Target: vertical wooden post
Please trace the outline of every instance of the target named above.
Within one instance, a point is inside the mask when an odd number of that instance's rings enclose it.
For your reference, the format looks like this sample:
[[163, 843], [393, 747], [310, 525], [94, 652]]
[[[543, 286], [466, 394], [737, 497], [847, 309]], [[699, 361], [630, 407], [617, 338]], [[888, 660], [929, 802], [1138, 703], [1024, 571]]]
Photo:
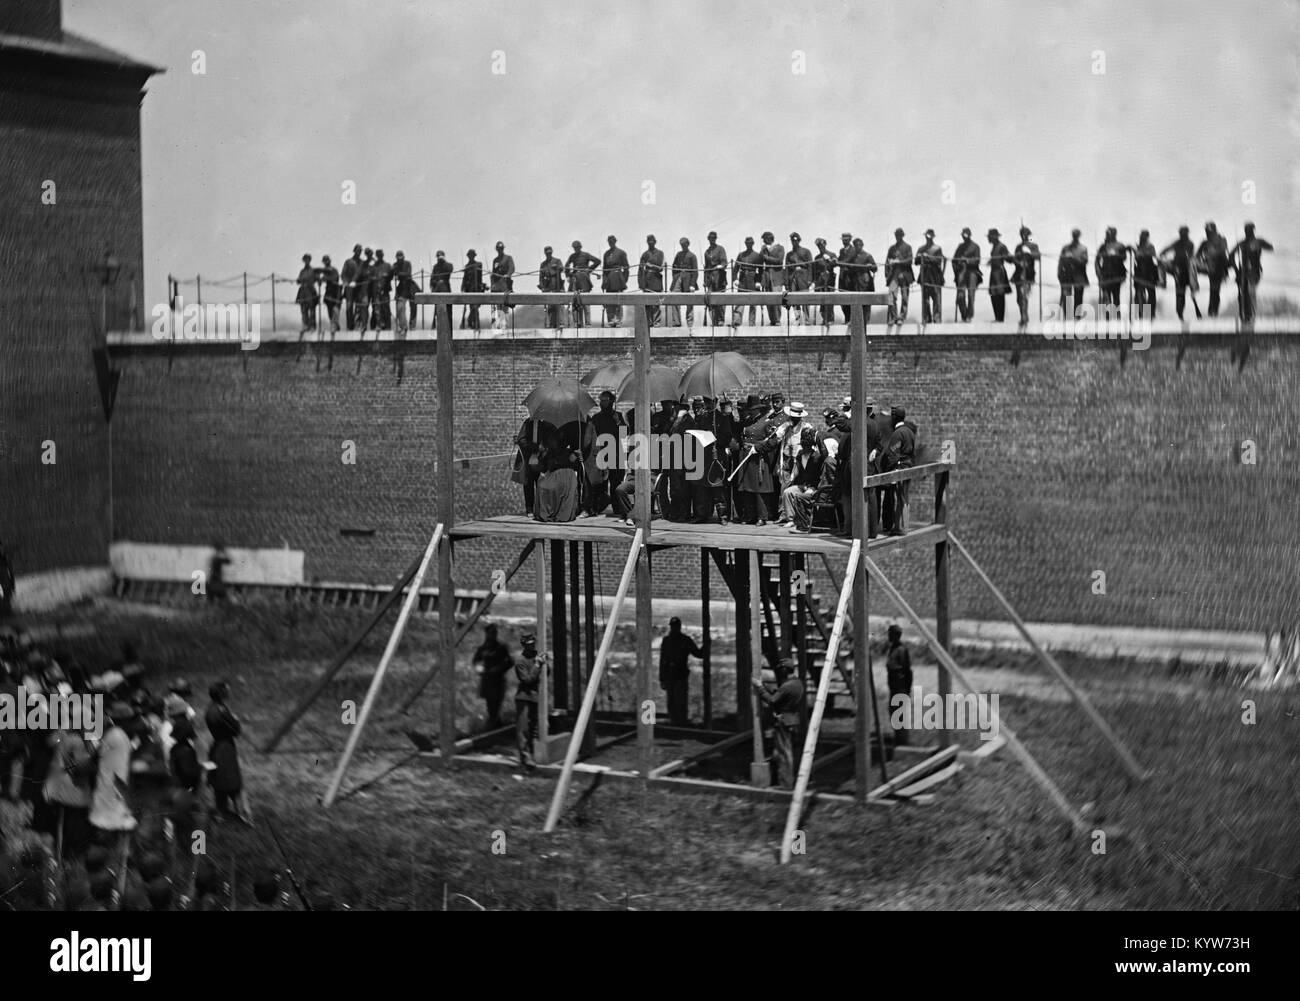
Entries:
[[751, 662], [749, 699], [751, 706], [750, 717], [753, 721], [752, 740], [751, 785], [767, 788], [770, 784], [770, 768], [764, 753], [760, 706], [758, 697], [751, 686], [753, 681], [761, 682], [763, 658], [762, 651], [761, 553], [752, 549], [749, 553], [748, 568], [750, 599], [750, 618], [749, 623], [751, 654]]
[[550, 561], [552, 636], [553, 690], [555, 707], [568, 708], [568, 668], [566, 622], [566, 592], [565, 543], [561, 540], [552, 540], [550, 547]]
[[[595, 639], [595, 591], [593, 542], [583, 542], [584, 550], [583, 556], [585, 616], [586, 620], [586, 682], [589, 683], [595, 668], [596, 648]], [[582, 734], [582, 754], [589, 754], [594, 752], [596, 744], [595, 728], [586, 728]]]
[[778, 557], [780, 579], [778, 583], [777, 593], [780, 602], [779, 619], [781, 636], [779, 648], [781, 657], [791, 657], [793, 646], [791, 608], [791, 553], [780, 553]]
[[706, 547], [701, 547], [701, 611], [702, 633], [701, 645], [702, 655], [702, 678], [703, 724], [705, 729], [712, 729], [711, 639], [710, 574], [710, 550]]
[[450, 307], [438, 310], [437, 371], [438, 406], [438, 482], [436, 487], [439, 515], [447, 540], [440, 548], [438, 566], [441, 688], [439, 733], [442, 761], [447, 764], [455, 754], [457, 696], [455, 594], [452, 576], [452, 550], [450, 535], [454, 522], [455, 502], [454, 423], [454, 373], [453, 336]]
[[[535, 579], [536, 601], [536, 648], [543, 657], [548, 654], [548, 631], [546, 565], [546, 549], [545, 540], [539, 540], [536, 549]], [[540, 673], [538, 716], [538, 738], [543, 757], [538, 758], [545, 763], [547, 759], [544, 757], [549, 734], [550, 680], [550, 664]]]
[[570, 697], [566, 699], [565, 706], [567, 710], [575, 710], [583, 690], [581, 651], [581, 625], [579, 543], [575, 540], [568, 543], [569, 579], [569, 625], [571, 676]]
[[851, 309], [850, 389], [852, 398], [852, 454], [850, 458], [851, 535], [857, 541], [860, 563], [855, 572], [851, 605], [855, 699], [855, 798], [860, 803], [865, 803], [870, 784], [871, 694], [866, 687], [872, 684], [869, 668], [868, 601], [868, 577], [865, 565], [868, 542], [868, 510], [863, 482], [868, 470], [867, 417], [863, 402], [867, 396], [866, 373], [866, 337], [863, 307], [855, 304]]
[[737, 732], [742, 732], [755, 723], [752, 713], [753, 704], [748, 691], [752, 668], [753, 652], [751, 648], [749, 625], [751, 597], [749, 586], [748, 563], [750, 553], [746, 550], [735, 550], [733, 555], [732, 572], [732, 586], [735, 598], [735, 612], [734, 617], [736, 652], [736, 676], [735, 683]]
[[270, 276], [271, 300], [272, 328], [273, 334], [276, 330], [276, 293], [275, 289], [276, 281], [275, 273], [273, 271]]
[[[793, 556], [793, 564], [795, 572], [800, 574], [800, 590], [794, 595], [795, 611], [794, 637], [797, 642], [797, 669], [801, 684], [806, 689], [808, 678], [809, 661], [808, 646], [808, 625], [806, 604], [804, 598], [807, 592], [806, 554], [796, 552]], [[806, 728], [807, 720], [807, 708], [805, 704], [805, 717], [803, 722]]]
[[651, 658], [652, 608], [652, 580], [649, 545], [651, 538], [651, 474], [648, 461], [650, 453], [650, 375], [651, 353], [650, 329], [646, 308], [634, 308], [635, 342], [633, 354], [633, 371], [637, 381], [634, 431], [641, 446], [638, 462], [634, 471], [635, 522], [642, 535], [642, 550], [636, 564], [637, 684], [637, 703], [635, 708], [637, 721], [639, 771], [646, 781], [654, 765], [654, 729], [646, 709], [654, 704], [653, 673]]
[[[950, 561], [949, 544], [946, 536], [935, 544], [936, 630], [936, 637], [944, 650], [950, 650], [950, 582], [949, 577]], [[947, 470], [936, 474], [934, 479], [935, 501], [935, 524], [947, 524], [947, 505], [946, 492], [949, 476]], [[939, 694], [947, 706], [947, 696], [952, 690], [951, 676], [941, 662], [938, 668]], [[939, 731], [939, 746], [944, 749], [951, 743], [952, 735], [946, 728]]]

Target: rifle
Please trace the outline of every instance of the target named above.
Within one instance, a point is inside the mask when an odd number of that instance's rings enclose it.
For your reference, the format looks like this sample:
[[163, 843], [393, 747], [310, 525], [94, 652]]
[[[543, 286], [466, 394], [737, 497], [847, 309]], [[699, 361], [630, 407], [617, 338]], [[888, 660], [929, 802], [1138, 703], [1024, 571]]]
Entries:
[[285, 865], [287, 874], [295, 892], [307, 911], [314, 910], [299, 883], [273, 824], [268, 816], [267, 825], [278, 850]]

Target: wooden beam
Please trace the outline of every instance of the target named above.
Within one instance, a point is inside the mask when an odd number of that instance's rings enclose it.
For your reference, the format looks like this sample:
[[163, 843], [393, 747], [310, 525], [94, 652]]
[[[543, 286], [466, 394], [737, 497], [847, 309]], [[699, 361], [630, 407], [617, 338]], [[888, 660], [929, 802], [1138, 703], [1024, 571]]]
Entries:
[[419, 569], [423, 557], [416, 557], [401, 577], [383, 597], [367, 622], [352, 638], [347, 645], [335, 658], [311, 689], [285, 718], [262, 747], [263, 753], [272, 753], [290, 730], [327, 687], [333, 679], [402, 594]]
[[[870, 719], [867, 714], [866, 685], [860, 684], [870, 657], [868, 627], [868, 577], [863, 565], [869, 540], [868, 507], [864, 489], [852, 489], [850, 515], [852, 536], [859, 565], [855, 569], [850, 617], [854, 625], [852, 654], [856, 684], [854, 721], [855, 755], [855, 796], [860, 804], [867, 802], [867, 791], [870, 784]], [[850, 458], [850, 475], [859, 476], [868, 471], [867, 416], [864, 402], [868, 395], [865, 315], [861, 307], [854, 306], [850, 313], [850, 392], [854, 403], [851, 414], [852, 454]]]
[[[934, 551], [935, 579], [936, 638], [946, 651], [951, 648], [950, 592], [948, 537], [946, 533], [943, 537], [936, 541]], [[947, 525], [946, 489], [950, 472], [945, 469], [935, 474], [934, 499], [934, 524]], [[941, 664], [938, 668], [938, 689], [944, 705], [948, 704], [947, 696], [952, 692], [951, 677]], [[947, 747], [952, 742], [952, 735], [946, 726], [938, 732], [938, 740], [941, 746]]]
[[802, 815], [802, 806], [810, 778], [821, 726], [850, 599], [857, 574], [862, 542], [855, 538], [844, 585], [841, 589], [816, 696], [805, 737], [803, 752], [786, 822], [781, 848], [781, 864], [789, 863], [792, 852], [792, 840]]
[[[459, 627], [456, 636], [457, 647], [473, 629], [479, 620], [491, 607], [497, 596], [497, 592], [490, 590], [466, 621]], [[400, 707], [401, 714], [408, 714], [411, 708], [428, 686], [438, 674], [441, 664], [440, 658], [429, 670], [415, 690]], [[506, 585], [510, 582], [532, 553], [535, 544], [534, 540], [528, 540], [513, 565], [508, 569], [505, 580]]]
[[1052, 655], [1045, 650], [1032, 635], [1005, 595], [1001, 592], [956, 537], [950, 534], [949, 538], [957, 551], [971, 567], [1006, 613], [1041, 662], [1054, 674], [1081, 709], [1110, 745], [1131, 775], [1140, 782], [1149, 778], [1151, 773], [1142, 766], [1124, 743], [1095, 708], [1088, 697], [1073, 681]]
[[566, 694], [565, 707], [569, 711], [577, 705], [578, 694], [582, 691], [582, 681], [581, 642], [582, 636], [581, 621], [579, 543], [574, 539], [568, 543], [569, 588], [568, 597], [570, 615], [569, 622], [571, 684], [568, 688], [571, 695]]
[[544, 662], [549, 655], [548, 638], [547, 580], [546, 569], [546, 546], [539, 544], [536, 548], [535, 573], [535, 585], [536, 647], [543, 662], [539, 680], [538, 703], [538, 741], [542, 748], [548, 747], [549, 735], [549, 722], [551, 699], [550, 664]]
[[[1088, 825], [1008, 726], [1000, 721], [997, 711], [993, 713], [995, 726], [1006, 740], [1007, 745], [1061, 813], [1070, 823], [1076, 834], [1086, 834]], [[967, 692], [978, 694], [973, 684], [960, 667], [874, 562], [868, 556], [865, 560], [868, 571], [881, 586], [899, 609], [913, 624], [940, 662]]]
[[[435, 309], [437, 323], [438, 461], [436, 492], [440, 522], [447, 533], [455, 526], [455, 471], [454, 454], [455, 382], [451, 307]], [[457, 700], [455, 594], [452, 576], [452, 543], [449, 535], [438, 553], [439, 607], [441, 687], [439, 737], [440, 750], [445, 760], [455, 755]]]
[[[651, 645], [653, 631], [651, 555], [647, 549], [636, 563], [636, 715], [638, 730], [638, 759], [640, 773], [647, 777], [654, 764], [654, 719], [657, 715]], [[650, 442], [650, 384], [651, 350], [649, 318], [646, 308], [634, 308], [633, 374], [636, 381], [635, 430], [642, 442]], [[652, 484], [647, 452], [641, 450], [639, 463], [634, 471], [634, 520], [643, 542], [648, 546], [652, 541]]]
[[751, 656], [749, 696], [753, 734], [750, 779], [753, 786], [764, 787], [770, 785], [770, 768], [764, 753], [761, 720], [761, 707], [753, 683], [762, 681], [762, 640], [761, 597], [762, 593], [760, 573], [761, 555], [757, 550], [749, 550], [748, 571], [750, 602], [750, 617], [749, 621]]
[[545, 832], [552, 832], [557, 824], [580, 751], [586, 729], [593, 713], [600, 682], [614, 637], [619, 616], [636, 567], [640, 562], [643, 538], [639, 529], [633, 539], [596, 659], [566, 753], [565, 759], [544, 827]]
[[953, 744], [929, 756], [916, 765], [900, 773], [892, 779], [871, 790], [869, 795], [872, 799], [889, 795], [899, 788], [941, 767], [951, 760], [955, 760], [958, 754], [958, 747]]
[[[595, 633], [595, 590], [594, 567], [594, 544], [588, 541], [583, 543], [584, 600], [585, 612], [586, 679], [590, 679], [594, 669], [596, 652]], [[594, 727], [586, 732], [582, 750], [583, 755], [591, 753], [595, 747]]]
[[919, 479], [945, 472], [949, 472], [956, 466], [956, 462], [934, 462], [902, 469], [898, 469], [883, 473], [863, 476], [863, 487], [868, 488], [881, 486]]
[[701, 547], [701, 611], [702, 633], [701, 649], [702, 655], [702, 680], [703, 724], [706, 729], [711, 728], [713, 724], [712, 702], [711, 645], [710, 556], [709, 550]]
[[651, 778], [658, 777], [682, 770], [710, 757], [714, 756], [749, 739], [751, 732], [747, 730], [726, 737], [710, 745], [706, 748], [696, 753], [658, 767], [651, 772]]
[[550, 576], [552, 632], [551, 636], [552, 660], [552, 680], [553, 700], [556, 707], [568, 710], [568, 672], [565, 543], [559, 540], [552, 540], [550, 548]]
[[428, 544], [398, 616], [398, 618], [367, 692], [359, 716], [350, 733], [343, 753], [323, 799], [323, 805], [328, 808], [334, 801], [374, 705], [384, 677], [399, 644], [412, 611], [419, 598], [419, 590], [433, 557], [443, 540], [443, 525], [439, 522]]
[[954, 761], [946, 767], [904, 788], [897, 789], [893, 795], [898, 798], [910, 798], [917, 795], [950, 778], [963, 768], [959, 761]]
[[812, 764], [812, 771], [814, 772], [839, 759], [853, 753], [855, 746], [852, 742], [840, 745], [840, 746], [815, 759]]

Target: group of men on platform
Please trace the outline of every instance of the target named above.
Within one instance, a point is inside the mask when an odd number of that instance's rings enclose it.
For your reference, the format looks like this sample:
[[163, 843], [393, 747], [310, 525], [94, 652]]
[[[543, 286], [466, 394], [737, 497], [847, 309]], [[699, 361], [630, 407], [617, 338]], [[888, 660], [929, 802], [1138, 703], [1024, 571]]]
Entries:
[[[852, 446], [851, 399], [845, 396], [840, 408], [824, 408], [820, 426], [802, 403], [775, 392], [769, 396], [751, 395], [741, 402], [698, 396], [687, 402], [662, 401], [650, 416], [651, 440], [672, 442], [672, 447], [645, 450], [653, 489], [652, 505], [669, 521], [726, 524], [733, 520], [763, 527], [771, 521], [793, 532], [808, 533], [820, 508], [829, 511], [839, 534], [848, 534]], [[593, 517], [611, 506], [613, 515], [631, 524], [635, 505], [635, 478], [622, 463], [610, 469], [608, 443], [615, 443], [620, 456], [635, 427], [634, 410], [625, 416], [615, 409], [613, 393], [600, 393], [600, 408], [587, 421], [574, 421], [558, 428], [543, 421], [525, 420], [516, 435], [514, 479], [523, 489], [526, 514], [542, 521], [571, 521], [581, 512]], [[900, 405], [881, 412], [870, 397], [866, 400], [868, 475], [911, 467], [915, 462], [917, 425]], [[907, 481], [867, 491], [869, 535], [906, 533]]]
[[[1231, 249], [1213, 222], [1206, 222], [1205, 238], [1197, 248], [1184, 225], [1175, 241], [1158, 251], [1145, 229], [1134, 246], [1121, 243], [1113, 226], [1091, 259], [1077, 228], [1058, 256], [1057, 275], [1061, 309], [1074, 317], [1082, 304], [1090, 259], [1098, 282], [1100, 306], [1117, 308], [1131, 262], [1134, 305], [1155, 317], [1155, 289], [1174, 279], [1179, 319], [1189, 293], [1199, 318], [1195, 294], [1202, 273], [1210, 283], [1209, 316], [1218, 316], [1221, 286], [1235, 270], [1241, 319], [1253, 320], [1263, 252], [1274, 250], [1247, 222], [1244, 239]], [[811, 249], [792, 231], [789, 251], [767, 230], [756, 248], [754, 237], [745, 237], [745, 249], [732, 259], [711, 230], [701, 263], [684, 235], [670, 264], [651, 234], [635, 268], [640, 292], [740, 292], [874, 291], [878, 265], [861, 238], [842, 232], [840, 248], [833, 253], [819, 236]], [[340, 311], [344, 309], [347, 329], [408, 331], [419, 284], [401, 250], [390, 264], [382, 251], [357, 245], [340, 272], [327, 254], [317, 267], [306, 254], [297, 281], [304, 333], [315, 327], [317, 309], [323, 298], [332, 332], [340, 329]], [[901, 325], [907, 318], [911, 286], [920, 285], [923, 324], [940, 322], [947, 268], [951, 265], [959, 321], [973, 319], [976, 291], [986, 278], [981, 270], [981, 250], [968, 227], [950, 258], [935, 241], [935, 230], [927, 228], [923, 244], [914, 251], [899, 227], [885, 256], [883, 277], [889, 296], [888, 323]], [[596, 290], [613, 293], [628, 291], [632, 264], [612, 234], [601, 258], [575, 240], [563, 262], [548, 245], [536, 272], [539, 291], [573, 294], [570, 316], [573, 327], [586, 327], [593, 321], [581, 295]], [[1030, 301], [1042, 255], [1028, 227], [1020, 226], [1020, 241], [1009, 251], [996, 228], [988, 230], [987, 287], [996, 323], [1004, 321], [1007, 295], [1015, 294], [1021, 326], [1029, 323]], [[458, 291], [510, 293], [518, 273], [513, 258], [498, 241], [486, 275], [474, 249], [468, 250]], [[429, 274], [429, 292], [451, 292], [455, 269], [440, 249]], [[707, 320], [711, 326], [741, 326], [743, 307], [707, 306]], [[480, 329], [479, 306], [465, 306], [460, 326]], [[562, 306], [546, 306], [546, 324], [553, 329], [565, 325]], [[606, 305], [602, 325], [621, 325], [622, 307]], [[812, 308], [805, 306], [790, 310], [794, 323], [812, 324]], [[781, 324], [781, 306], [767, 306], [768, 325]], [[651, 326], [666, 322], [658, 306], [647, 306]], [[834, 323], [834, 306], [820, 306], [821, 324]], [[681, 326], [681, 309], [670, 306], [667, 324]], [[493, 306], [493, 323], [503, 325], [508, 308]], [[685, 307], [685, 326], [694, 325], [694, 307]], [[748, 324], [757, 325], [757, 307], [749, 306]], [[842, 306], [846, 324], [851, 310]]]

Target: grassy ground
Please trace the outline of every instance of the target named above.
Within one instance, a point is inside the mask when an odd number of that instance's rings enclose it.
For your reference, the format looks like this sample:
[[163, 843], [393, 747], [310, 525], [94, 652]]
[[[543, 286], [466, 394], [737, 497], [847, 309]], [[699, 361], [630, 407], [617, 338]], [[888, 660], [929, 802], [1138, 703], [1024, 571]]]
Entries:
[[[549, 779], [466, 769], [438, 773], [418, 759], [324, 812], [318, 800], [349, 731], [341, 721], [344, 699], [360, 702], [387, 635], [379, 630], [272, 757], [255, 749], [363, 618], [363, 614], [271, 604], [244, 608], [183, 610], [104, 602], [34, 621], [54, 646], [92, 662], [111, 657], [121, 639], [132, 638], [160, 683], [179, 674], [193, 681], [200, 712], [209, 681], [228, 677], [246, 733], [241, 756], [257, 824], [252, 831], [221, 825], [212, 832], [211, 854], [230, 872], [278, 862], [265, 822], [273, 821], [302, 879], [352, 908], [412, 909], [485, 907], [489, 909], [860, 908], [1297, 908], [1300, 897], [1300, 692], [1255, 692], [1222, 673], [1063, 657], [1071, 672], [1155, 777], [1135, 785], [1073, 705], [1022, 654], [983, 650], [959, 658], [988, 690], [999, 693], [1001, 714], [1076, 804], [1087, 804], [1089, 822], [1105, 835], [1105, 855], [1093, 852], [1094, 839], [1076, 839], [1006, 748], [937, 788], [933, 805], [860, 810], [838, 804], [816, 806], [804, 820], [808, 853], [786, 868], [775, 865], [785, 807], [733, 799], [686, 797], [605, 784], [586, 797], [573, 793], [559, 833], [540, 834], [553, 786]], [[418, 619], [407, 634], [344, 790], [355, 789], [409, 752], [403, 729], [436, 730], [437, 694], [430, 689], [407, 718], [394, 711], [430, 663], [437, 622]], [[464, 733], [481, 726], [466, 640], [457, 713]], [[613, 684], [615, 700], [630, 708], [631, 642], [625, 633]], [[931, 685], [934, 669], [917, 656], [917, 681]], [[1256, 724], [1242, 723], [1244, 699], [1255, 700]], [[728, 681], [721, 671], [717, 701], [724, 706]]]

